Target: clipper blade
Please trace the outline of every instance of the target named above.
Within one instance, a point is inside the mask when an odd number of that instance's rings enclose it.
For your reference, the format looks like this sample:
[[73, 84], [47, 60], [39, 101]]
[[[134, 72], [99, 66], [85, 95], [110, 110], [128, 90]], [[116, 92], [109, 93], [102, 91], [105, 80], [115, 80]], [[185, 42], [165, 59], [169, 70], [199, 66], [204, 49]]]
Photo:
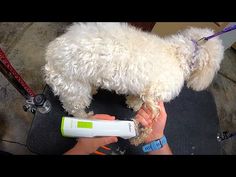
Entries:
[[137, 120], [133, 119], [133, 120], [135, 124], [135, 129], [137, 133], [137, 136], [134, 137], [130, 139], [130, 143], [133, 145], [137, 146], [142, 143], [144, 142], [144, 141], [152, 131], [152, 128], [144, 128]]
[[[138, 134], [134, 137], [130, 139], [130, 143], [133, 145], [138, 146], [140, 144], [144, 143], [145, 139], [149, 136], [152, 131], [152, 128], [150, 127], [145, 127], [140, 124], [137, 120], [133, 119], [135, 125], [135, 129], [137, 133], [135, 134]], [[157, 109], [158, 107], [155, 117], [153, 117], [153, 121], [156, 121], [156, 118], [159, 117], [160, 113], [160, 108], [158, 105]]]
[[200, 45], [203, 44], [208, 40], [204, 37], [200, 39], [196, 42], [199, 46]]

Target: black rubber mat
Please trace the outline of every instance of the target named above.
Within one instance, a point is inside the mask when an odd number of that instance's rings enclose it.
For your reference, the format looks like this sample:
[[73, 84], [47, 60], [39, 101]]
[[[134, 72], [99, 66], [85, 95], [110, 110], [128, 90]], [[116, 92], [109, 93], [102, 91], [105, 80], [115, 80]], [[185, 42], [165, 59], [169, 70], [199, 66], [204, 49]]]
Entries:
[[[167, 137], [170, 146], [175, 154], [219, 154], [219, 145], [216, 140], [216, 136], [218, 129], [218, 120], [214, 101], [210, 93], [205, 91], [201, 92], [195, 92], [188, 89], [184, 88], [180, 95], [173, 101], [171, 103], [165, 104], [168, 116], [168, 119], [165, 133]], [[60, 102], [57, 97], [55, 97], [48, 86], [46, 86], [44, 92], [46, 96], [50, 101], [53, 106], [51, 112], [44, 114], [36, 113], [27, 139], [27, 146], [32, 152], [40, 154], [61, 154], [68, 150], [76, 143], [75, 139], [67, 138], [61, 136], [60, 129], [61, 119], [63, 115], [68, 115], [63, 109]], [[119, 96], [114, 93], [102, 90], [100, 90], [94, 97], [91, 105], [89, 109], [97, 113], [104, 113], [116, 116], [117, 119], [128, 120], [136, 114], [132, 110], [127, 108], [125, 104], [125, 96]], [[141, 146], [137, 147], [131, 146], [128, 140], [119, 139], [118, 143], [108, 146], [113, 150], [108, 154], [143, 154], [141, 150]]]
[[64, 110], [60, 102], [57, 97], [54, 96], [54, 95], [48, 86], [46, 86], [43, 92], [52, 105], [52, 108], [50, 112], [46, 114], [41, 114], [41, 113], [37, 111], [33, 119], [29, 133], [27, 139], [27, 146], [29, 150], [35, 153], [42, 154], [61, 154], [72, 147], [72, 146], [77, 142], [73, 139], [66, 138], [61, 136], [60, 128], [62, 116], [67, 115], [68, 115]]
[[169, 144], [175, 154], [191, 154], [208, 155], [221, 154], [220, 145], [216, 139], [219, 128], [219, 124], [215, 102], [213, 97], [210, 92], [206, 91], [197, 92], [192, 90], [185, 87], [182, 91], [178, 97], [169, 103], [165, 104], [167, 115], [168, 113], [168, 119], [166, 127], [166, 135], [168, 139]]

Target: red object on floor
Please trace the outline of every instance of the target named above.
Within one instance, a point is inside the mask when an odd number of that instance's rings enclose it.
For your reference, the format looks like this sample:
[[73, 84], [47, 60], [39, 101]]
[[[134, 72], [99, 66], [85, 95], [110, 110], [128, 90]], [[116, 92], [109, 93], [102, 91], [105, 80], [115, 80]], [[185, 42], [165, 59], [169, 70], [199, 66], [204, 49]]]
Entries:
[[[33, 91], [21, 77], [14, 68], [11, 64], [10, 62], [1, 48], [0, 49], [0, 64], [1, 64], [0, 68], [7, 79], [12, 83], [15, 83], [13, 84], [20, 93], [24, 96], [28, 95], [29, 96], [34, 97], [35, 95], [35, 93]], [[23, 90], [19, 88], [17, 87], [19, 86], [23, 87]], [[26, 94], [24, 93], [23, 92], [26, 92]]]

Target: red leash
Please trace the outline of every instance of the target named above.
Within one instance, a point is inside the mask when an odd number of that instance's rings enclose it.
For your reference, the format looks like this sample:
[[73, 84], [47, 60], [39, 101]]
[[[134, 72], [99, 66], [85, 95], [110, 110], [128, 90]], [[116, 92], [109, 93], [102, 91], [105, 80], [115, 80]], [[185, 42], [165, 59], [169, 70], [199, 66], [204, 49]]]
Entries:
[[2, 72], [5, 76], [15, 87], [23, 96], [27, 98], [32, 97], [34, 97], [36, 95], [33, 91], [26, 83], [17, 72], [13, 67], [7, 58], [5, 54], [1, 48], [0, 49], [0, 64], [3, 64], [0, 67], [0, 68]]

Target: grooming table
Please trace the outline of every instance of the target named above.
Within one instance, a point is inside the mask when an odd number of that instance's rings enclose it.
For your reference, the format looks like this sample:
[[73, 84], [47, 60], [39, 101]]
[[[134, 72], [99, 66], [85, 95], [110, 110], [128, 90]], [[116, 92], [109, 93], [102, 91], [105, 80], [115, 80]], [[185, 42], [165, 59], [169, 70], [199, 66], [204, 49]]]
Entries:
[[[52, 105], [52, 108], [50, 112], [46, 114], [42, 114], [37, 111], [33, 119], [31, 127], [28, 135], [27, 142], [27, 146], [29, 150], [35, 153], [40, 154], [61, 154], [65, 152], [74, 146], [76, 142], [74, 138], [66, 138], [61, 135], [60, 128], [62, 116], [71, 116], [63, 110], [61, 103], [58, 98], [54, 96], [49, 86], [46, 86], [43, 92]], [[134, 116], [135, 114], [132, 110], [126, 107], [125, 102], [125, 97], [120, 96], [110, 92], [103, 90], [99, 90], [97, 94], [95, 95], [88, 111], [92, 111], [96, 114], [103, 113], [113, 115], [115, 115], [117, 119], [128, 119]], [[129, 152], [128, 148], [132, 147], [128, 140], [124, 140], [118, 137], [119, 142], [108, 146], [113, 150], [109, 154], [122, 154], [126, 151], [127, 154]], [[100, 149], [101, 153], [104, 149]]]
[[[165, 104], [168, 117], [165, 133], [167, 137], [170, 146], [174, 154], [220, 154], [220, 146], [216, 140], [216, 136], [218, 129], [218, 120], [214, 101], [210, 93], [206, 91], [200, 92], [195, 92], [188, 89], [184, 88], [181, 93], [176, 99], [169, 103]], [[60, 127], [62, 115], [63, 116], [69, 115], [64, 110], [58, 98], [54, 96], [50, 88], [46, 86], [43, 92], [52, 105], [52, 110], [46, 114], [42, 114], [38, 112], [34, 116], [27, 140], [27, 146], [30, 151], [39, 154], [61, 154], [73, 147], [76, 142], [74, 138], [66, 138], [61, 136]], [[103, 90], [99, 90], [97, 94], [93, 98], [90, 108], [95, 114], [102, 113], [113, 115], [118, 119], [128, 120], [136, 114], [125, 105], [125, 97]], [[119, 138], [118, 143], [114, 143], [109, 146], [112, 149], [111, 154], [143, 154], [141, 150], [141, 146], [135, 147], [130, 145], [129, 141]]]
[[221, 154], [221, 148], [220, 144], [217, 140], [217, 133], [221, 131], [219, 131], [219, 120], [217, 114], [216, 106], [213, 97], [210, 92], [206, 91], [197, 92], [190, 89], [184, 87], [182, 91], [179, 96], [169, 103], [165, 104], [166, 111], [168, 115], [166, 129], [165, 133], [167, 137], [170, 146], [174, 154], [179, 154], [183, 155], [187, 154], [192, 155], [214, 155]]

